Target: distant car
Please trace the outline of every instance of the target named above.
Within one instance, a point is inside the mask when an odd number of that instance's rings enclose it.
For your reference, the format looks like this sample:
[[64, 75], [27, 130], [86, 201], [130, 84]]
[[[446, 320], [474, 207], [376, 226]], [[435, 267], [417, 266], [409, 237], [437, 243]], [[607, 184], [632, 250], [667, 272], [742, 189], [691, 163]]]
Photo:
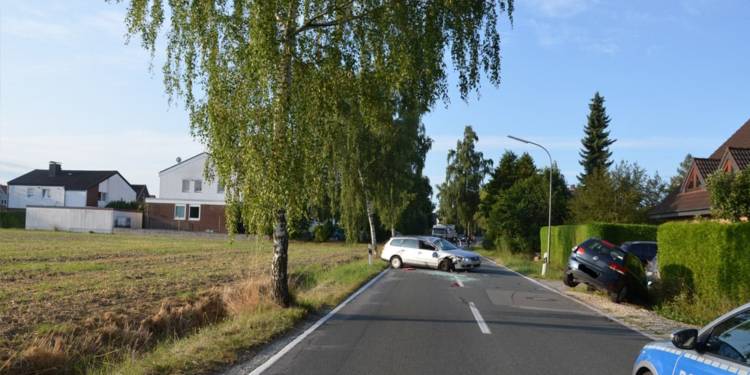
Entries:
[[718, 318], [700, 330], [692, 329], [686, 329], [672, 333], [671, 341], [656, 341], [645, 345], [636, 360], [632, 371], [633, 375], [710, 374], [750, 374], [750, 302]]
[[625, 242], [620, 245], [620, 248], [634, 255], [639, 258], [644, 266], [653, 260], [657, 255], [658, 247], [657, 242], [651, 241], [628, 241], [630, 242]]
[[572, 249], [563, 278], [564, 284], [570, 287], [575, 287], [580, 283], [584, 283], [596, 289], [606, 292], [613, 302], [619, 303], [628, 298], [636, 296], [647, 297], [648, 293], [648, 281], [643, 267], [640, 260], [635, 256], [606, 241], [595, 238], [590, 238]]
[[400, 236], [391, 238], [384, 247], [381, 253], [381, 258], [390, 263], [391, 267], [397, 269], [405, 265], [434, 268], [445, 271], [474, 269], [481, 266], [481, 257], [476, 253], [461, 249], [445, 239], [425, 236]]
[[454, 225], [446, 224], [435, 224], [432, 229], [432, 236], [442, 238], [451, 241], [455, 242], [457, 240], [458, 236]]

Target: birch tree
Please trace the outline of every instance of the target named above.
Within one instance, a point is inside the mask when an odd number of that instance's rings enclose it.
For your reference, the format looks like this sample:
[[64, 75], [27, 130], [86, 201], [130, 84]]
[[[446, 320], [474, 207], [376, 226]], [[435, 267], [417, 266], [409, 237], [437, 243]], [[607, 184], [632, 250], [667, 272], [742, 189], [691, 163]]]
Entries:
[[[500, 83], [500, 36], [498, 25], [500, 15], [512, 16], [513, 0], [456, 1], [452, 0], [415, 0], [397, 1], [375, 0], [147, 0], [120, 0], [128, 3], [125, 21], [129, 36], [139, 38], [143, 46], [153, 54], [164, 44], [165, 63], [162, 68], [166, 91], [170, 98], [184, 103], [189, 113], [192, 134], [204, 143], [217, 170], [217, 179], [226, 187], [228, 210], [239, 207], [246, 228], [258, 232], [273, 225], [273, 297], [282, 307], [291, 304], [287, 281], [287, 221], [305, 215], [306, 206], [320, 198], [321, 179], [347, 177], [325, 168], [333, 163], [341, 133], [367, 126], [365, 122], [344, 124], [357, 112], [366, 120], [385, 113], [354, 104], [351, 100], [366, 97], [363, 90], [374, 88], [398, 113], [407, 106], [418, 113], [427, 111], [437, 100], [447, 98], [447, 66], [443, 54], [448, 53], [457, 75], [459, 93], [464, 100], [478, 86], [483, 75], [495, 86]], [[158, 42], [160, 34], [165, 36], [165, 43]], [[227, 228], [235, 227], [231, 216]]]

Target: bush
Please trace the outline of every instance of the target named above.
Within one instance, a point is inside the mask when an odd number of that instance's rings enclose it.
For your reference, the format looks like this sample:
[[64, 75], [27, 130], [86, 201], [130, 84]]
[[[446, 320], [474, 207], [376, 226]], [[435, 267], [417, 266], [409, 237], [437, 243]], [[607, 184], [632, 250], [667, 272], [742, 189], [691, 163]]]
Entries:
[[326, 221], [325, 223], [318, 225], [314, 228], [314, 240], [317, 242], [326, 242], [332, 235], [334, 231], [334, 226], [330, 221]]
[[104, 207], [109, 208], [125, 210], [137, 210], [142, 211], [142, 207], [137, 201], [133, 201], [127, 202], [123, 200], [119, 200], [115, 201], [111, 201]]
[[660, 226], [658, 231], [659, 251], [659, 266], [663, 284], [664, 294], [660, 309], [672, 312], [671, 317], [698, 324], [706, 323], [720, 314], [750, 300], [750, 223], [725, 224], [714, 222], [701, 222], [697, 223], [668, 223]]
[[15, 211], [13, 212], [0, 212], [0, 228], [25, 228], [25, 211]]
[[[578, 244], [591, 237], [597, 237], [618, 245], [624, 242], [637, 240], [648, 241], [655, 241], [657, 237], [657, 226], [653, 225], [637, 224], [617, 224], [595, 223], [594, 224], [553, 226], [552, 233], [550, 264], [554, 267], [564, 268], [567, 262], [572, 248]], [[540, 241], [542, 253], [546, 252], [547, 246], [547, 227], [543, 227], [540, 231]]]

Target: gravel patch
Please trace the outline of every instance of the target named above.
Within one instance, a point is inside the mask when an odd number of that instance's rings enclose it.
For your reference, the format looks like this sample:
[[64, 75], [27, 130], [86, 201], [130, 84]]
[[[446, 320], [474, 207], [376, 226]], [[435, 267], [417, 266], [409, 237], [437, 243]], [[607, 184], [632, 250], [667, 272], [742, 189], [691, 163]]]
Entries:
[[698, 328], [698, 327], [664, 318], [656, 313], [641, 306], [628, 303], [617, 304], [610, 301], [603, 293], [586, 291], [586, 286], [582, 284], [575, 288], [566, 287], [561, 281], [555, 280], [551, 280], [537, 279], [538, 281], [586, 304], [625, 324], [631, 328], [661, 339], [669, 339], [671, 333], [677, 330], [685, 328]]

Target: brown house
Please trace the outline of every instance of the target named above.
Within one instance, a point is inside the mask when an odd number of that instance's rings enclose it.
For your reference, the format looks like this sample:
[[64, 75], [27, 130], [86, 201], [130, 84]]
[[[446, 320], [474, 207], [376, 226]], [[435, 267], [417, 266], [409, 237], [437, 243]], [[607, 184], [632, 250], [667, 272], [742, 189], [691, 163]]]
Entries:
[[177, 163], [159, 172], [160, 185], [158, 198], [147, 197], [144, 212], [144, 227], [151, 229], [161, 229], [204, 232], [226, 232], [225, 205], [224, 188], [215, 181], [209, 181], [204, 178], [204, 173], [208, 159], [208, 153], [201, 153], [183, 161], [179, 159]]
[[730, 172], [743, 170], [750, 165], [750, 119], [744, 124], [738, 130], [707, 158], [694, 158], [686, 176], [679, 190], [671, 194], [661, 203], [651, 211], [650, 217], [655, 220], [664, 220], [687, 219], [697, 216], [708, 216], [711, 212], [709, 193], [706, 189], [706, 179], [713, 173], [718, 170]]

